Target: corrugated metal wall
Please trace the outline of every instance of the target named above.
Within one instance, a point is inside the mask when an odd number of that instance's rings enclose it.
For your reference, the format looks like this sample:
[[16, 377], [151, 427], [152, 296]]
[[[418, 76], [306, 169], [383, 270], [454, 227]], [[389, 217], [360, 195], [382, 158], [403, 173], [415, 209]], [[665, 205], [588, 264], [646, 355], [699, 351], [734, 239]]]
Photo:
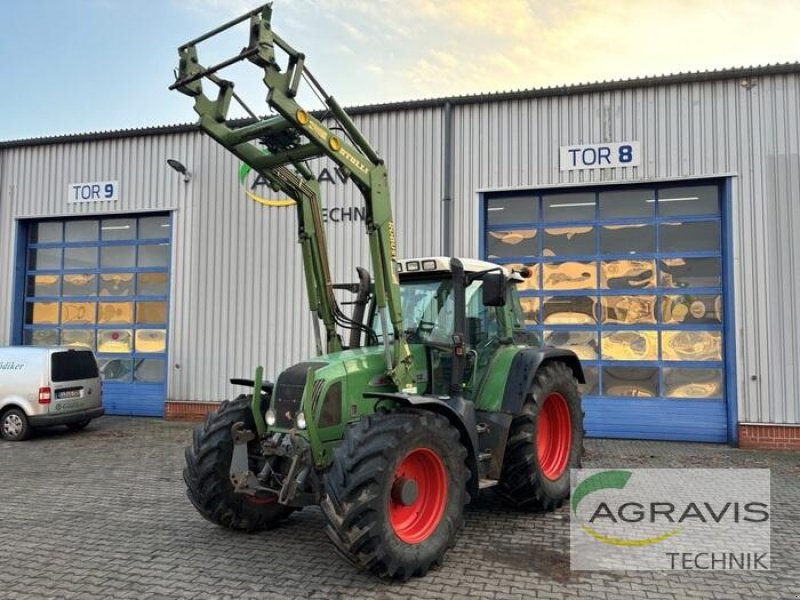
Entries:
[[[800, 316], [800, 241], [792, 232], [800, 227], [800, 75], [791, 74], [620, 90], [454, 105], [454, 242], [457, 255], [478, 255], [477, 190], [733, 175], [733, 208], [739, 421], [800, 423]], [[11, 338], [14, 218], [106, 211], [176, 209], [173, 249], [169, 398], [177, 400], [216, 400], [234, 393], [226, 378], [249, 373], [261, 361], [271, 375], [313, 352], [292, 209], [267, 209], [246, 200], [237, 180], [238, 162], [200, 134], [172, 134], [147, 137], [0, 150], [0, 342]], [[394, 198], [400, 256], [438, 254], [441, 236], [442, 108], [426, 108], [357, 115], [355, 120], [388, 163]], [[640, 140], [644, 160], [639, 168], [560, 173], [558, 163], [559, 145]], [[366, 236], [359, 221], [328, 223], [334, 273], [341, 280], [354, 278], [353, 264], [367, 264]], [[67, 183], [119, 178], [123, 197], [113, 206], [66, 205]], [[350, 184], [322, 183], [327, 208], [362, 205]], [[194, 174], [188, 185], [166, 166], [166, 158], [179, 158]]]
[[[0, 215], [0, 344], [11, 340], [16, 218], [66, 216], [124, 211], [175, 210], [173, 244], [169, 345], [169, 399], [218, 401], [237, 391], [227, 383], [228, 377], [252, 375], [256, 365], [263, 364], [272, 378], [282, 369], [313, 354], [313, 337], [306, 299], [294, 209], [265, 208], [246, 199], [237, 179], [239, 162], [210, 139], [197, 133], [27, 147], [0, 150], [0, 177], [3, 182]], [[441, 142], [441, 119], [436, 108], [373, 115], [355, 120], [387, 160], [395, 198], [399, 251], [429, 254], [438, 251]], [[354, 265], [368, 265], [368, 245], [362, 221], [348, 220], [328, 224], [334, 274], [338, 280], [355, 281]], [[119, 179], [121, 200], [113, 203], [70, 205], [66, 203], [68, 183]], [[362, 203], [350, 184], [322, 183], [327, 207], [360, 207]], [[167, 166], [167, 158], [179, 159], [193, 174], [189, 184]], [[316, 164], [334, 172], [333, 164]]]
[[[455, 251], [474, 254], [478, 251], [477, 189], [604, 183], [733, 174], [733, 244], [739, 422], [799, 423], [800, 415], [800, 237], [793, 233], [800, 227], [800, 75], [792, 74], [664, 86], [461, 106], [455, 108]], [[635, 140], [642, 142], [642, 165], [636, 168], [559, 172], [558, 151], [560, 145]]]
[[[166, 164], [166, 157], [185, 155], [193, 151], [193, 141], [185, 136], [154, 136], [147, 138], [137, 138], [110, 140], [86, 143], [24, 147], [0, 150], [0, 179], [4, 183], [0, 193], [0, 282], [0, 340], [7, 342], [10, 337], [16, 219], [34, 217], [73, 216], [108, 213], [162, 210], [179, 208], [183, 200], [181, 184]], [[123, 196], [119, 202], [67, 204], [68, 183], [119, 179]]]

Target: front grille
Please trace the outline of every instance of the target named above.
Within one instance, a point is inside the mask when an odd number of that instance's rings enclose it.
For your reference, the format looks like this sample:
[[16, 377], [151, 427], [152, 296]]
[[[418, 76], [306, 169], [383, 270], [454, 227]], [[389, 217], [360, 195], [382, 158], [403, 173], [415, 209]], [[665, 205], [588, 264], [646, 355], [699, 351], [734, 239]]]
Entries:
[[300, 404], [304, 387], [300, 386], [284, 384], [279, 386], [275, 397], [274, 408], [276, 415], [276, 426], [283, 428], [290, 428], [294, 425], [296, 414]]
[[276, 427], [288, 429], [295, 426], [295, 419], [301, 403], [303, 391], [309, 369], [317, 369], [326, 365], [324, 363], [310, 362], [296, 364], [281, 373], [276, 385], [272, 407], [276, 415]]

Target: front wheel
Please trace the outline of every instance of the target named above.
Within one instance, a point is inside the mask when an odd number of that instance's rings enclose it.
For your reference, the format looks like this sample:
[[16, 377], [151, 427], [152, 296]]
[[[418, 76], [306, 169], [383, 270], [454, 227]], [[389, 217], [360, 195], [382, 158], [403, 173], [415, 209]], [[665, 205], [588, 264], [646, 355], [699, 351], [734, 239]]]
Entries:
[[526, 510], [552, 510], [558, 507], [569, 497], [570, 485], [570, 468], [580, 468], [583, 448], [583, 414], [578, 386], [571, 369], [563, 363], [555, 362], [546, 365], [539, 370], [520, 414], [513, 419], [509, 433], [500, 482], [495, 489], [500, 496], [514, 507]]
[[[183, 472], [188, 498], [202, 516], [213, 523], [227, 528], [248, 532], [255, 532], [273, 527], [290, 514], [293, 509], [280, 504], [276, 495], [258, 498], [235, 492], [229, 473], [234, 442], [231, 427], [238, 422], [244, 422], [246, 429], [255, 430], [250, 404], [250, 397], [242, 395], [232, 402], [224, 401], [216, 411], [208, 415], [204, 423], [194, 429], [192, 445], [186, 448], [185, 455], [186, 465]], [[252, 442], [253, 446], [257, 446], [257, 442]]]
[[347, 431], [335, 454], [332, 466], [325, 476], [326, 495], [321, 505], [328, 522], [326, 532], [340, 554], [357, 566], [381, 576], [405, 580], [413, 576], [423, 576], [432, 566], [440, 563], [447, 550], [452, 546], [463, 523], [464, 504], [468, 501], [466, 486], [469, 473], [466, 463], [466, 450], [460, 441], [458, 433], [444, 417], [427, 411], [400, 411], [365, 417]]

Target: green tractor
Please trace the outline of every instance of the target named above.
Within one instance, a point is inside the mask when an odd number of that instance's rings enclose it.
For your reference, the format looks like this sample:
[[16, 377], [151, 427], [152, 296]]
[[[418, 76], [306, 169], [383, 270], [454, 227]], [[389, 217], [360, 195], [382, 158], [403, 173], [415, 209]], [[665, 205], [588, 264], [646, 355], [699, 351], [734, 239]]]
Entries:
[[[260, 366], [252, 380], [232, 379], [232, 383], [251, 387], [253, 392], [225, 402], [195, 429], [184, 472], [188, 498], [203, 516], [217, 525], [249, 532], [270, 529], [304, 506], [319, 505], [327, 520], [326, 531], [338, 552], [352, 564], [382, 576], [400, 579], [423, 575], [442, 560], [463, 525], [464, 506], [484, 488], [491, 488], [512, 505], [525, 510], [552, 510], [568, 498], [570, 469], [580, 466], [583, 442], [583, 415], [578, 384], [585, 380], [575, 353], [529, 342], [516, 285], [531, 275], [528, 269], [512, 270], [479, 260], [437, 257], [398, 260], [386, 169], [381, 159], [339, 104], [324, 91], [305, 65], [305, 57], [271, 29], [271, 5], [265, 5], [179, 47], [179, 64], [173, 88], [193, 98], [201, 129], [256, 171], [275, 190], [295, 200], [307, 293], [316, 333], [317, 356], [282, 371], [274, 384], [264, 380]], [[318, 184], [306, 161], [327, 156], [363, 194], [373, 275], [359, 267], [357, 283], [336, 285], [331, 279]], [[243, 103], [219, 72], [244, 59], [262, 68], [272, 115], [261, 119]], [[238, 55], [208, 68], [198, 63], [197, 44], [245, 21], [249, 26], [249, 44]], [[326, 112], [313, 114], [296, 103], [300, 82], [306, 82], [324, 102]], [[252, 119], [228, 119], [230, 101], [240, 102]], [[349, 316], [338, 305], [335, 290], [354, 295]], [[215, 99], [203, 94], [204, 80], [217, 87]], [[276, 48], [286, 60], [279, 66]]]

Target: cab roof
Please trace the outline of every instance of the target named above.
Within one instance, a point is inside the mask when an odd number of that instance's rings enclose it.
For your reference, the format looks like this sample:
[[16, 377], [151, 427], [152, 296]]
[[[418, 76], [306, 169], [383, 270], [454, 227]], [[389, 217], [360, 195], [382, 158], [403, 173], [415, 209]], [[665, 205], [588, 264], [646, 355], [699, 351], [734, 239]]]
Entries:
[[[450, 257], [442, 256], [431, 256], [424, 257], [397, 259], [398, 268], [398, 272], [402, 274], [414, 272], [450, 272]], [[468, 258], [460, 258], [466, 272], [471, 273], [494, 269], [499, 267], [507, 278], [518, 281], [522, 281], [523, 277], [518, 273], [500, 265], [476, 259]]]

